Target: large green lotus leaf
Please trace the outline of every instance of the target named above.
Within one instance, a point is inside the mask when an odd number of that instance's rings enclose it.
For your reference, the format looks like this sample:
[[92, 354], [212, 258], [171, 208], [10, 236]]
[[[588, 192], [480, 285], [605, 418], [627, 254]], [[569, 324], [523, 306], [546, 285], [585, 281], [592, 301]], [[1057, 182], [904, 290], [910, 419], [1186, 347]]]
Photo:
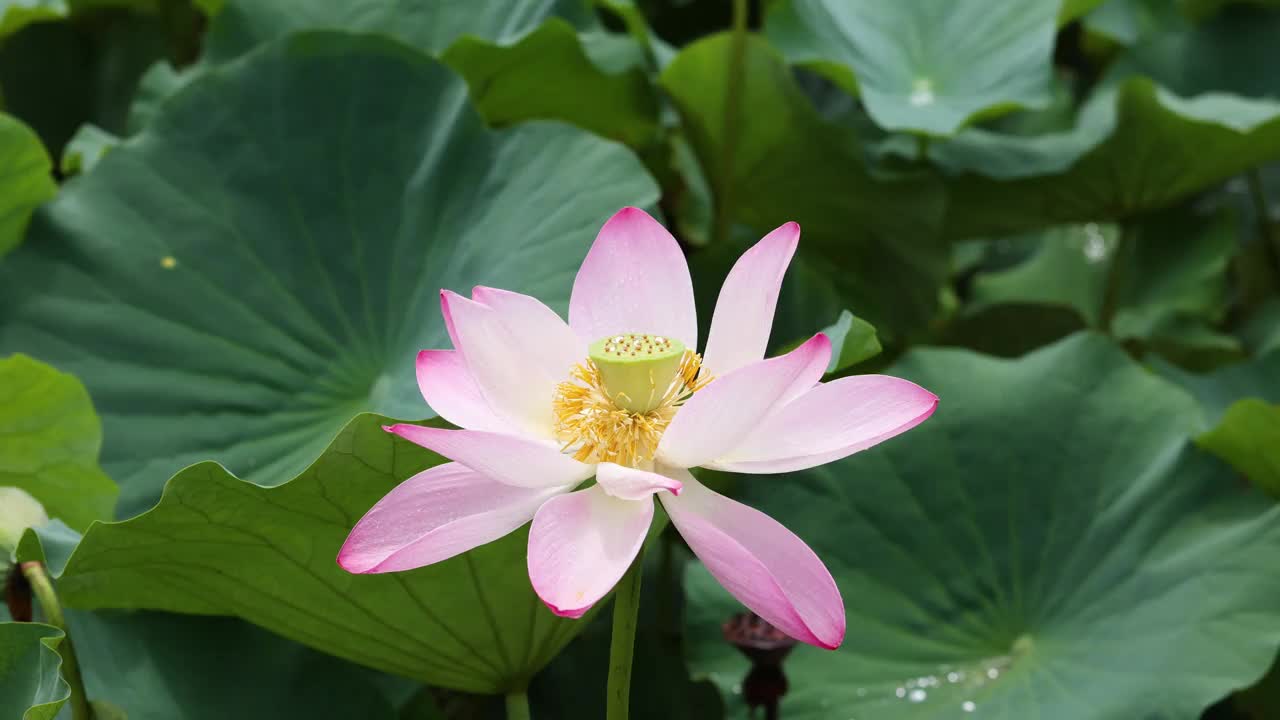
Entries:
[[51, 174], [52, 163], [37, 135], [19, 120], [5, 113], [0, 113], [0, 257], [20, 242], [35, 208], [53, 196], [57, 189]]
[[1152, 369], [1160, 375], [1184, 388], [1194, 396], [1203, 409], [1203, 428], [1207, 429], [1219, 423], [1230, 406], [1240, 399], [1257, 398], [1270, 403], [1280, 403], [1280, 352], [1271, 352], [1254, 359], [1225, 366], [1208, 373], [1193, 373], [1158, 359], [1151, 361]]
[[1212, 92], [1184, 99], [1141, 77], [1133, 77], [1097, 91], [1080, 112], [1076, 127], [1069, 132], [1032, 136], [1003, 135], [976, 128], [967, 129], [951, 140], [930, 145], [929, 156], [951, 174], [946, 233], [953, 238], [1006, 234], [1066, 223], [1123, 219], [1169, 205], [1258, 164], [1280, 157], [1280, 102]]
[[0, 485], [22, 488], [43, 504], [50, 517], [60, 518], [70, 526], [82, 530], [93, 520], [110, 518], [118, 491], [116, 484], [98, 467], [98, 455], [101, 443], [101, 427], [87, 392], [76, 378], [23, 355], [0, 359]]
[[[803, 94], [780, 56], [762, 38], [750, 37], [746, 40], [737, 137], [730, 143], [726, 138], [724, 125], [731, 42], [729, 34], [719, 34], [685, 46], [663, 72], [660, 81], [678, 105], [696, 155], [713, 176], [724, 176], [725, 154], [732, 154], [730, 218], [753, 228], [756, 237], [790, 220], [802, 225], [801, 257], [810, 257], [838, 283], [846, 305], [888, 335], [898, 336], [923, 327], [934, 315], [938, 288], [947, 273], [947, 249], [938, 232], [943, 199], [937, 184], [925, 179], [880, 180], [865, 166], [863, 148], [852, 130], [824, 122]], [[835, 312], [817, 322], [834, 321]]]
[[596, 23], [587, 3], [582, 0], [523, 0], [515, 4], [509, 0], [447, 0], [425, 3], [414, 0], [357, 0], [346, 2], [331, 2], [327, 0], [278, 0], [268, 3], [251, 0], [226, 0], [210, 29], [205, 45], [203, 61], [211, 63], [226, 62], [262, 44], [300, 30], [339, 30], [389, 35], [427, 53], [440, 54], [461, 37], [470, 36], [506, 45], [514, 42], [536, 28], [548, 17], [560, 17], [579, 27], [593, 27]]
[[214, 458], [247, 480], [271, 486], [294, 476], [319, 454], [352, 415], [367, 410], [405, 418], [428, 415], [415, 386], [413, 363], [418, 349], [447, 346], [437, 291], [483, 284], [529, 292], [563, 309], [574, 273], [602, 220], [623, 205], [652, 203], [657, 189], [638, 161], [622, 147], [561, 124], [531, 124], [490, 133], [467, 104], [466, 84], [438, 63], [385, 39], [322, 33], [284, 40], [197, 80], [166, 103], [149, 128], [111, 151], [92, 172], [72, 182], [33, 221], [32, 240], [0, 264], [0, 350], [20, 349], [82, 378], [104, 419], [103, 467], [123, 486], [118, 515], [132, 515], [152, 505], [167, 477], [191, 463]]
[[460, 38], [441, 55], [442, 60], [465, 78], [472, 92], [473, 101], [489, 124], [501, 126], [532, 119], [560, 119], [635, 147], [641, 147], [653, 140], [658, 124], [658, 102], [648, 78], [638, 69], [609, 74], [597, 67], [587, 55], [573, 27], [563, 20], [552, 18], [515, 44], [505, 47], [469, 36]]
[[1123, 246], [1118, 244], [1117, 229], [1113, 225], [1093, 223], [1063, 226], [1000, 241], [1004, 244], [1025, 244], [1034, 249], [1026, 260], [1010, 267], [975, 274], [971, 286], [971, 303], [964, 311], [975, 312], [1001, 304], [1033, 303], [1071, 308], [1091, 327], [1100, 328], [1109, 281], [1113, 283], [1115, 310], [1110, 327], [1113, 337], [1193, 363], [1237, 357], [1243, 352], [1238, 341], [1213, 329], [1227, 310], [1229, 265], [1236, 250], [1236, 228], [1233, 218], [1224, 212], [1203, 216], [1184, 210], [1156, 214], [1128, 228]]
[[[1263, 495], [1232, 482], [1231, 470], [1186, 442], [1199, 413], [1190, 397], [1140, 368], [1103, 337], [1080, 334], [1016, 360], [995, 359], [957, 350], [915, 350], [889, 372], [923, 384], [942, 398], [937, 414], [908, 435], [833, 464], [783, 479], [745, 478], [738, 484], [741, 498], [792, 528], [826, 561], [846, 599], [850, 633], [835, 653], [803, 646], [785, 663], [791, 686], [781, 711], [788, 720], [840, 718], [1110, 720], [1195, 717], [1207, 704], [1263, 675], [1280, 645], [1280, 576], [1274, 569], [1280, 546], [1280, 510]], [[749, 666], [721, 637], [720, 623], [739, 607], [700, 566], [688, 579], [690, 662], [729, 690]], [[730, 695], [733, 717], [746, 717], [740, 695]]]
[[[110, 132], [122, 132], [138, 77], [152, 64], [169, 53], [176, 30], [156, 13], [94, 12], [92, 16], [68, 22], [42, 22], [31, 25], [0, 42], [0, 85], [5, 109], [31, 126], [39, 135], [55, 160], [81, 124], [91, 122]], [[180, 14], [180, 3], [170, 3], [175, 9], [174, 18]]]
[[444, 562], [410, 572], [373, 575], [350, 575], [335, 563], [337, 552], [357, 519], [401, 481], [444, 459], [380, 430], [387, 419], [365, 413], [352, 420], [317, 461], [297, 478], [276, 488], [264, 488], [236, 478], [214, 462], [199, 463], [173, 477], [157, 507], [127, 522], [93, 525], [72, 556], [58, 584], [67, 604], [81, 609], [144, 608], [196, 614], [237, 616], [312, 647], [371, 667], [437, 685], [474, 692], [501, 692], [522, 687], [586, 623], [557, 618], [537, 599], [526, 576], [526, 532], [522, 531]]
[[869, 115], [884, 129], [950, 135], [976, 115], [1019, 107], [1043, 107], [1050, 103], [1053, 48], [1060, 0], [1026, 0], [993, 4], [987, 0], [895, 0], [784, 0], [775, 4], [766, 21], [769, 37], [790, 62], [809, 65], [829, 76], [851, 93], [859, 93]]
[[1090, 34], [1123, 46], [1129, 46], [1167, 33], [1179, 31], [1189, 26], [1189, 19], [1182, 13], [1178, 0], [1109, 0], [1087, 14], [1082, 20], [1082, 27]]
[[108, 702], [126, 712], [129, 720], [224, 720], [232, 717], [245, 720], [303, 720], [313, 718], [359, 718], [373, 720], [393, 720], [397, 716], [389, 701], [374, 686], [371, 672], [317, 652], [233, 618], [211, 618], [148, 612], [68, 611], [68, 621], [90, 699]]
[[1175, 30], [1154, 33], [1122, 54], [1109, 68], [1102, 82], [1107, 85], [1134, 75], [1147, 76], [1170, 91], [1182, 96], [1216, 92], [1228, 92], [1248, 97], [1275, 97], [1280, 94], [1280, 76], [1271, 70], [1275, 49], [1275, 39], [1280, 30], [1280, 13], [1239, 7], [1194, 27], [1186, 25]]
[[[124, 711], [131, 720], [214, 719], [233, 717], [251, 719], [286, 718], [355, 717], [390, 720], [396, 716], [387, 699], [374, 687], [375, 673], [333, 657], [325, 655], [236, 619], [172, 615], [167, 613], [65, 610], [89, 699], [95, 703], [107, 703]], [[57, 582], [71, 553], [81, 540], [81, 535], [57, 520], [25, 534], [17, 552], [17, 561], [42, 561]], [[386, 685], [386, 675], [376, 679]], [[409, 687], [409, 680], [395, 683]]]
[[69, 697], [70, 689], [60, 675], [61, 660], [56, 648], [65, 636], [60, 629], [40, 623], [0, 622], [0, 716], [17, 720], [52, 720]]
[[1280, 405], [1271, 404], [1255, 398], [1245, 398], [1230, 405], [1219, 424], [1209, 431], [1197, 437], [1197, 444], [1226, 461], [1251, 481], [1274, 496], [1280, 497]]
[[1266, 70], [1280, 63], [1280, 46], [1273, 41], [1280, 29], [1280, 14], [1233, 11], [1198, 27], [1157, 33], [1129, 49], [1114, 62], [1068, 131], [1022, 137], [972, 127], [949, 141], [933, 143], [928, 155], [952, 176], [952, 203], [948, 205], [947, 232], [954, 238], [1013, 232], [1059, 223], [1119, 219], [1159, 209], [1280, 155], [1280, 78]]
[[[657, 130], [658, 100], [644, 73], [636, 68], [614, 68], [607, 72], [588, 56], [587, 38], [613, 38], [603, 32], [585, 0], [537, 0], [515, 3], [504, 0], [475, 0], [426, 3], [405, 1], [318, 2], [313, 0], [262, 3], [255, 0], [230, 0], [211, 26], [202, 66], [194, 71], [232, 59], [262, 43], [294, 31], [328, 29], [384, 34], [441, 58], [468, 81], [478, 108], [489, 124], [500, 126], [531, 119], [554, 119], [569, 122], [637, 147], [647, 144]], [[618, 41], [639, 51], [638, 44], [625, 36], [617, 36]], [[577, 30], [590, 31], [580, 39]]]
[[1221, 367], [1208, 374], [1194, 374], [1163, 361], [1156, 361], [1151, 364], [1157, 373], [1184, 387], [1199, 401], [1203, 412], [1201, 426], [1204, 431], [1197, 438], [1197, 443], [1230, 464], [1242, 475], [1274, 495], [1280, 496], [1280, 366], [1280, 353], [1274, 351], [1249, 361]]

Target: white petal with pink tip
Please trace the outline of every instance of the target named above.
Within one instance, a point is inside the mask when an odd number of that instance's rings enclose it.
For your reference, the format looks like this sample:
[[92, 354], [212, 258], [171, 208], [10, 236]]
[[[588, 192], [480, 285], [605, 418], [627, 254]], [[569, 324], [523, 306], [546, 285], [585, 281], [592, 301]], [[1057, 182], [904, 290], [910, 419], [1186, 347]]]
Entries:
[[556, 385], [563, 377], [553, 377], [540, 366], [529, 361], [530, 353], [507, 328], [499, 312], [488, 306], [447, 291], [442, 294], [442, 303], [449, 318], [457, 347], [489, 406], [510, 423], [510, 431], [548, 438], [552, 436], [552, 418], [551, 403]]
[[673, 523], [694, 552], [720, 584], [747, 607], [784, 632], [801, 641], [831, 650], [841, 644], [845, 635], [846, 623], [842, 597], [830, 573], [809, 547], [793, 533], [764, 513], [715, 493], [684, 472], [675, 474], [684, 482], [684, 491], [680, 496], [662, 495], [661, 499]]
[[678, 244], [668, 231], [645, 212], [636, 208], [623, 208], [605, 223], [579, 270], [573, 286], [569, 312], [570, 325], [584, 343], [590, 343], [607, 336], [622, 333], [645, 333], [674, 338], [693, 349], [697, 342], [697, 324], [692, 285], [687, 263]]
[[596, 480], [606, 493], [614, 497], [631, 500], [647, 499], [657, 492], [664, 491], [680, 494], [682, 483], [675, 479], [658, 473], [627, 467], [613, 463], [602, 463], [597, 466]]
[[579, 462], [562, 452], [554, 445], [512, 435], [473, 430], [453, 430], [404, 424], [398, 424], [384, 429], [474, 470], [501, 483], [519, 487], [538, 488], [558, 487], [582, 482], [594, 474], [594, 466]]
[[703, 368], [713, 375], [721, 375], [762, 359], [765, 354], [783, 277], [798, 245], [801, 227], [792, 222], [775, 229], [742, 255], [728, 274], [719, 294], [703, 358]]
[[727, 471], [753, 473], [776, 473], [800, 470], [835, 461], [911, 429], [929, 417], [937, 406], [938, 397], [909, 381], [882, 375], [862, 375], [848, 377], [821, 384], [772, 413], [736, 448], [706, 466]]
[[416, 374], [420, 390], [428, 405], [439, 415], [453, 424], [469, 429], [495, 431], [508, 429], [511, 423], [498, 415], [491, 409], [460, 353], [452, 350], [423, 350], [417, 355]]
[[556, 614], [565, 617], [580, 617], [611, 590], [624, 574], [642, 547], [654, 513], [652, 499], [628, 500], [612, 497], [597, 484], [591, 488], [555, 497], [543, 504], [536, 514], [530, 530], [528, 554], [528, 570], [533, 587], [545, 604]]
[[543, 502], [570, 488], [527, 489], [502, 484], [457, 463], [449, 463], [431, 468], [402, 482], [369, 510], [353, 529], [338, 555], [338, 564], [352, 573], [377, 573], [407, 570], [439, 562], [504, 536], [529, 521]]
[[686, 402], [676, 414], [659, 443], [658, 458], [663, 464], [685, 468], [698, 466], [716, 459], [738, 446], [776, 405], [804, 392], [819, 381], [830, 359], [831, 345], [825, 335], [819, 334], [786, 355], [756, 362], [715, 379]]

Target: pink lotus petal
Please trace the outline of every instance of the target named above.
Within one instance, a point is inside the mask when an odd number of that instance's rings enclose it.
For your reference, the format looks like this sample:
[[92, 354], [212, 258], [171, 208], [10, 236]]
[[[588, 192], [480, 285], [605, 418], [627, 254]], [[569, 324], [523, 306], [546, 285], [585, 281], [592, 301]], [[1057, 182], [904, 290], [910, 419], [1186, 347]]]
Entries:
[[351, 573], [377, 573], [407, 570], [439, 562], [504, 536], [528, 522], [543, 502], [570, 488], [519, 488], [499, 483], [456, 462], [432, 467], [402, 482], [370, 509], [352, 530], [338, 555], [338, 564]]
[[910, 381], [883, 375], [863, 375], [843, 378], [816, 386], [800, 397], [775, 410], [736, 448], [706, 466], [721, 470], [752, 473], [782, 473], [813, 467], [842, 458], [913, 428], [932, 415], [939, 398]]
[[843, 603], [838, 587], [822, 562], [800, 538], [764, 513], [713, 492], [684, 471], [673, 472], [685, 482], [682, 496], [659, 495], [673, 523], [693, 551], [717, 580], [745, 606], [784, 632], [801, 641], [827, 649], [837, 648], [844, 639], [846, 624]]
[[682, 482], [661, 474], [605, 462], [598, 464], [596, 474], [597, 483], [608, 494], [617, 498], [632, 500], [644, 500], [661, 491], [679, 494], [682, 488]]
[[753, 363], [717, 378], [697, 393], [680, 408], [659, 443], [658, 458], [665, 464], [684, 468], [698, 466], [716, 459], [738, 446], [775, 407], [806, 391], [819, 381], [830, 360], [831, 344], [825, 335], [819, 334], [786, 355]]
[[452, 430], [404, 424], [397, 424], [383, 429], [461, 464], [494, 480], [512, 486], [530, 488], [548, 488], [580, 483], [594, 475], [594, 466], [582, 463], [561, 452], [554, 445], [513, 435], [473, 430]]
[[458, 350], [475, 380], [477, 386], [491, 409], [510, 423], [509, 431], [551, 439], [553, 422], [552, 401], [556, 385], [566, 376], [552, 376], [542, 365], [530, 361], [531, 351], [524, 348], [507, 328], [502, 315], [492, 308], [448, 291], [442, 291], [442, 306]]
[[416, 371], [420, 390], [428, 405], [439, 415], [454, 424], [467, 429], [498, 431], [506, 430], [511, 424], [492, 410], [459, 352], [448, 350], [424, 350], [418, 353]]
[[717, 376], [762, 359], [766, 350], [782, 280], [798, 244], [801, 229], [797, 223], [789, 222], [771, 232], [740, 257], [726, 278], [718, 298], [703, 358], [703, 368]]
[[588, 352], [587, 346], [554, 311], [534, 297], [500, 289], [478, 286], [473, 289], [472, 299], [493, 309], [514, 342], [514, 347], [526, 362], [535, 363], [557, 383], [566, 380], [572, 367], [586, 359]]
[[697, 345], [697, 326], [692, 284], [687, 264], [679, 245], [667, 230], [641, 209], [630, 207], [621, 210], [606, 222], [580, 268], [573, 287], [569, 312], [569, 324], [583, 341], [589, 343], [609, 335], [632, 332], [654, 334], [678, 339], [691, 349]]
[[529, 537], [528, 566], [531, 583], [539, 596], [557, 616], [579, 618], [611, 590], [621, 578], [642, 547], [654, 513], [652, 499], [628, 500], [611, 497], [597, 484], [590, 488], [549, 499], [535, 514]]

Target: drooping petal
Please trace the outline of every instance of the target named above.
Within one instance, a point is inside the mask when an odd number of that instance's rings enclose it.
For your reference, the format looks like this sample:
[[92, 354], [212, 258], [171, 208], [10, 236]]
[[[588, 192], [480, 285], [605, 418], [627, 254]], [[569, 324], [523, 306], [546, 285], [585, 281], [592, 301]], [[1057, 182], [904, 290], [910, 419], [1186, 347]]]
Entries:
[[682, 490], [682, 484], [679, 480], [657, 473], [605, 462], [597, 466], [596, 476], [597, 482], [607, 494], [617, 498], [632, 500], [644, 500], [661, 490], [677, 494]]
[[418, 353], [416, 371], [420, 390], [427, 404], [439, 415], [454, 424], [467, 429], [501, 431], [508, 428], [509, 422], [495, 413], [490, 407], [460, 353], [449, 350], [424, 350]]
[[797, 223], [789, 222], [771, 232], [740, 257], [726, 278], [718, 297], [703, 358], [703, 368], [718, 376], [764, 358], [783, 277], [798, 245], [800, 228]]
[[819, 381], [830, 359], [831, 343], [821, 332], [789, 353], [742, 367], [714, 380], [695, 394], [678, 411], [659, 442], [658, 457], [665, 464], [684, 468], [698, 466], [716, 459], [738, 446], [775, 407], [803, 393]]
[[727, 471], [753, 473], [777, 473], [795, 471], [827, 463], [872, 446], [920, 424], [934, 412], [939, 398], [910, 381], [883, 375], [863, 375], [843, 378], [816, 386], [803, 395], [774, 411], [736, 448], [706, 466]]
[[523, 437], [483, 431], [445, 429], [404, 424], [397, 424], [384, 429], [474, 470], [496, 481], [512, 486], [530, 488], [550, 488], [579, 483], [591, 477], [594, 472], [594, 466], [582, 463], [561, 452], [554, 445]]
[[529, 537], [528, 566], [531, 582], [539, 597], [557, 616], [579, 618], [616, 585], [642, 547], [654, 513], [653, 500], [626, 500], [610, 496], [598, 485], [550, 499], [535, 514]]
[[558, 383], [568, 378], [570, 369], [587, 357], [588, 347], [553, 310], [534, 297], [501, 289], [478, 286], [473, 289], [472, 299], [493, 309], [526, 361], [536, 363]]
[[546, 438], [551, 438], [553, 421], [552, 402], [556, 385], [566, 378], [550, 375], [542, 365], [530, 361], [530, 354], [507, 329], [499, 312], [488, 306], [448, 291], [442, 291], [442, 306], [457, 347], [490, 408], [511, 423], [510, 431]]
[[642, 210], [630, 207], [621, 210], [605, 223], [579, 270], [573, 287], [569, 312], [570, 325], [582, 340], [589, 343], [611, 334], [628, 333], [647, 333], [678, 339], [691, 349], [697, 345], [697, 326], [692, 284], [687, 264], [678, 243], [664, 227]]
[[674, 525], [711, 574], [735, 597], [747, 607], [782, 631], [803, 642], [829, 649], [837, 648], [843, 642], [846, 626], [843, 602], [838, 588], [824, 564], [800, 538], [764, 513], [720, 495], [702, 485], [686, 472], [676, 473], [684, 482], [684, 492], [678, 497], [669, 494], [659, 495]]
[[528, 522], [543, 502], [570, 488], [519, 488], [500, 483], [457, 463], [449, 463], [431, 468], [404, 481], [374, 505], [354, 527], [338, 554], [338, 564], [351, 573], [376, 573], [406, 570], [436, 563], [504, 536]]

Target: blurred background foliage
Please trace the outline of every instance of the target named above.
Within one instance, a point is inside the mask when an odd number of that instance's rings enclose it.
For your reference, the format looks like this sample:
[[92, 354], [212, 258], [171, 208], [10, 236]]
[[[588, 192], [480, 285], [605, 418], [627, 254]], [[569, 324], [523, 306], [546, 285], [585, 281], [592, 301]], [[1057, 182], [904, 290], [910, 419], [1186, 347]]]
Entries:
[[[705, 334], [720, 282], [743, 249], [784, 221], [800, 222], [803, 242], [784, 284], [771, 343], [780, 351], [823, 329], [838, 348], [828, 376], [883, 371], [915, 379], [942, 397], [938, 415], [912, 434], [833, 465], [782, 478], [705, 478], [787, 523], [828, 561], [848, 604], [850, 635], [837, 653], [798, 647], [787, 660], [781, 718], [982, 718], [1267, 720], [1280, 713], [1280, 532], [1280, 3], [1266, 0], [199, 0], [0, 0], [0, 484], [30, 491], [55, 520], [25, 536], [13, 558], [47, 562], [69, 612], [68, 625], [98, 718], [501, 718], [503, 694], [528, 691], [536, 718], [602, 717], [608, 619], [557, 620], [529, 590], [520, 533], [436, 566], [392, 576], [350, 577], [332, 562], [347, 529], [389, 487], [440, 458], [381, 433], [385, 419], [437, 422], [417, 397], [411, 362], [418, 348], [447, 346], [435, 292], [483, 283], [535, 294], [563, 312], [574, 272], [601, 223], [623, 204], [657, 212], [687, 250]], [[749, 718], [751, 661], [725, 640], [720, 626], [739, 609], [671, 533], [656, 533], [647, 563], [632, 712], [639, 718]], [[0, 719], [69, 717], [62, 631], [41, 623], [0, 622]]]

